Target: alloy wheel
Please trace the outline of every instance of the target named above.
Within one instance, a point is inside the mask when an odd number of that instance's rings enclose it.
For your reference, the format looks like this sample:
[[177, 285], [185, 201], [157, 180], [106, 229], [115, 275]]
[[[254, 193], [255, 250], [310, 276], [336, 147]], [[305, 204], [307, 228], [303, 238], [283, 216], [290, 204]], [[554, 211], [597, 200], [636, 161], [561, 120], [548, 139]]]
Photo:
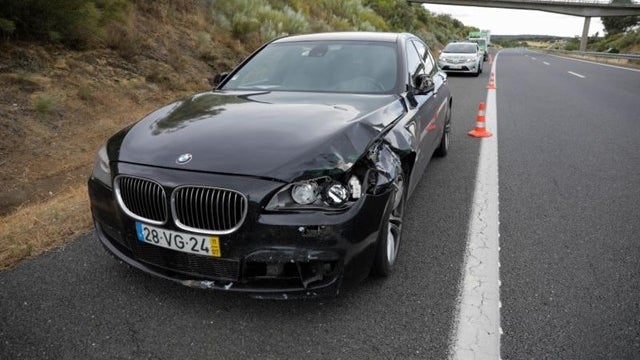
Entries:
[[393, 205], [393, 210], [392, 210], [388, 220], [387, 233], [387, 245], [386, 254], [389, 265], [393, 265], [397, 257], [401, 236], [403, 218], [404, 204], [404, 179], [400, 174], [394, 183], [395, 191]]

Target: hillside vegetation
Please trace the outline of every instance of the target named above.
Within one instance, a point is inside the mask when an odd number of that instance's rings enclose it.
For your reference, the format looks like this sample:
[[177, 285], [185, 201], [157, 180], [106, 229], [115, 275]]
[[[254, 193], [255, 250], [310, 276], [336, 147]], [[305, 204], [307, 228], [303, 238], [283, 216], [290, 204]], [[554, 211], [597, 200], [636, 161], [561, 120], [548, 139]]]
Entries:
[[464, 37], [470, 29], [446, 15], [436, 15], [403, 0], [169, 0], [156, 1], [134, 0], [4, 0], [0, 10], [0, 102], [0, 241], [0, 269], [59, 244], [92, 227], [86, 192], [86, 182], [96, 150], [113, 133], [163, 104], [187, 94], [208, 89], [207, 78], [218, 72], [229, 70], [264, 42], [281, 35], [314, 32], [352, 30], [414, 32], [435, 49], [450, 40]]
[[[495, 35], [491, 37], [493, 43], [502, 47], [524, 47], [528, 46], [539, 47], [546, 49], [555, 49], [573, 51], [579, 49], [580, 43], [580, 37], [571, 38], [567, 37], [536, 35]], [[590, 37], [588, 43], [587, 51], [606, 52], [636, 54], [640, 53], [640, 29], [633, 29], [626, 32], [613, 34], [602, 37]]]
[[593, 51], [605, 52], [626, 53], [640, 53], [640, 29], [632, 29], [627, 31], [611, 34], [609, 34], [603, 38], [594, 39], [590, 39], [588, 47], [588, 50]]

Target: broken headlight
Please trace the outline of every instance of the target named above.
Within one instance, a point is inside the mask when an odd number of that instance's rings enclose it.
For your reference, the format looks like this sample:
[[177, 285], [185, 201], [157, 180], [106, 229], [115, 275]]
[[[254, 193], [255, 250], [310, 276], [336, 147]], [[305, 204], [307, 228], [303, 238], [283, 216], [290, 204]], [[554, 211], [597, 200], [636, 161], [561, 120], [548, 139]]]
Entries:
[[295, 203], [302, 205], [308, 205], [313, 203], [318, 199], [320, 189], [315, 181], [309, 181], [307, 182], [303, 182], [297, 183], [292, 185], [291, 190], [291, 196]]
[[266, 208], [268, 210], [280, 210], [317, 209], [321, 210], [332, 209], [344, 209], [362, 196], [361, 183], [355, 175], [351, 177], [346, 185], [329, 177], [325, 177], [301, 181], [290, 184], [286, 186], [273, 196]]

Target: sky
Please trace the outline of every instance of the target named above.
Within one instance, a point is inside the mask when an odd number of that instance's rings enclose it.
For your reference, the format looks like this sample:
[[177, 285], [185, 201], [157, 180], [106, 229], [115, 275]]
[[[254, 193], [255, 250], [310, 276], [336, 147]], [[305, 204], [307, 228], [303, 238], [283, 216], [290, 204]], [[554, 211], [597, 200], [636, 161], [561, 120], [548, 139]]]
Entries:
[[[439, 5], [423, 5], [430, 11], [437, 14], [448, 14], [467, 25], [490, 30], [491, 34], [500, 35], [549, 35], [570, 37], [581, 36], [584, 22], [584, 18], [538, 11], [502, 9], [478, 7]], [[597, 32], [603, 37], [603, 27], [600, 18], [592, 18], [588, 35], [592, 36]]]

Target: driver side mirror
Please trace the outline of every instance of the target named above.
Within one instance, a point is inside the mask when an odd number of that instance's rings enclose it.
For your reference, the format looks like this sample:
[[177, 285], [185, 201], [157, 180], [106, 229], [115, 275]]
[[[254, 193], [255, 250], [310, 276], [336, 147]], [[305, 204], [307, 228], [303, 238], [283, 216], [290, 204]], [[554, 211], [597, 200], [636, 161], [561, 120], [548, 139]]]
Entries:
[[429, 75], [425, 74], [418, 74], [415, 79], [415, 95], [425, 95], [434, 90], [435, 88], [435, 84], [433, 80]]
[[225, 72], [217, 74], [213, 77], [211, 77], [207, 79], [210, 85], [214, 87], [216, 87], [222, 82], [226, 79], [229, 74], [228, 72]]

